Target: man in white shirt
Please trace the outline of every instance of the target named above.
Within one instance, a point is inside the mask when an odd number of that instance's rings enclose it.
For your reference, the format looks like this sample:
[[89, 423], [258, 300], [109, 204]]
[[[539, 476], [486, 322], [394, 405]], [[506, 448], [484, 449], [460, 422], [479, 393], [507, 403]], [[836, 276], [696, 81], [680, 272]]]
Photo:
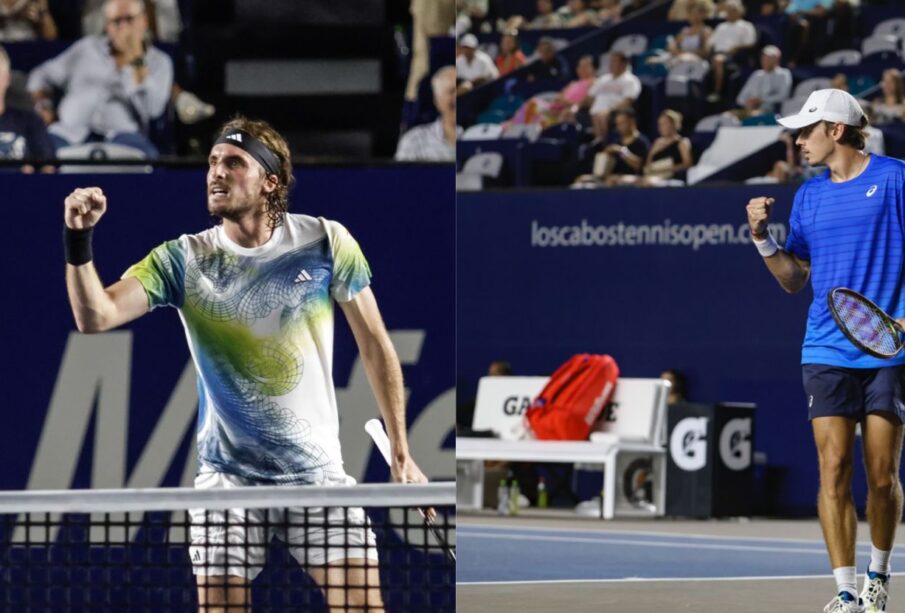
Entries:
[[710, 39], [712, 53], [711, 64], [714, 77], [714, 90], [708, 98], [710, 102], [717, 102], [723, 90], [725, 74], [725, 65], [734, 60], [736, 55], [742, 52], [753, 48], [757, 40], [757, 34], [755, 28], [749, 21], [742, 19], [744, 8], [740, 0], [727, 0], [724, 6], [726, 11], [726, 20], [716, 27]]
[[793, 81], [791, 73], [788, 69], [780, 66], [781, 52], [778, 48], [772, 45], [768, 45], [762, 50], [761, 59], [761, 69], [752, 73], [736, 99], [741, 108], [738, 113], [742, 118], [777, 111], [780, 104], [790, 96]]
[[588, 91], [588, 97], [582, 104], [589, 105], [595, 137], [600, 141], [605, 141], [608, 133], [608, 127], [611, 112], [619, 108], [629, 108], [638, 97], [642, 89], [640, 81], [629, 69], [629, 60], [623, 53], [616, 51], [609, 55], [610, 72], [598, 78]]
[[457, 77], [462, 83], [467, 84], [468, 89], [494, 79], [500, 75], [492, 58], [486, 53], [478, 49], [478, 40], [473, 34], [466, 34], [459, 41], [459, 50], [456, 62]]

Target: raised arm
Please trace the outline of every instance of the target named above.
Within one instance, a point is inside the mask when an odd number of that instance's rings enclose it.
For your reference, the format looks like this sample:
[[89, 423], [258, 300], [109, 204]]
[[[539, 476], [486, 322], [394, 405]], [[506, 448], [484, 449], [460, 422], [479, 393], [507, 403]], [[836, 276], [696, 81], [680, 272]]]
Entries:
[[768, 197], [760, 197], [749, 200], [747, 207], [747, 215], [752, 237], [768, 268], [784, 290], [790, 293], [796, 293], [806, 286], [810, 272], [810, 262], [799, 258], [778, 246], [773, 238], [769, 233], [767, 227], [770, 211], [775, 199]]
[[140, 317], [149, 310], [148, 298], [140, 282], [134, 278], [126, 278], [105, 289], [93, 264], [91, 250], [91, 235], [95, 226], [106, 210], [106, 198], [99, 187], [78, 188], [65, 199], [65, 222], [66, 280], [69, 299], [79, 331], [89, 333], [106, 331]]
[[348, 301], [339, 303], [351, 328], [365, 366], [368, 378], [384, 420], [391, 445], [392, 456], [391, 473], [395, 481], [405, 483], [425, 483], [427, 479], [410, 455], [407, 438], [405, 414], [405, 398], [401, 366], [380, 314], [371, 288], [365, 288]]

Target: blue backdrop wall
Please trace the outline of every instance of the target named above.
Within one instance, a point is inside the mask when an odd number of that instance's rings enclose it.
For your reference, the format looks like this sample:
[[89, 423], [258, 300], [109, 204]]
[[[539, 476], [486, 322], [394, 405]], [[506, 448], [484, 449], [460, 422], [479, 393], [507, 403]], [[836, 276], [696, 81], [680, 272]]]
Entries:
[[[3, 204], [7, 255], [0, 264], [4, 286], [2, 340], [4, 428], [0, 428], [0, 489], [147, 486], [190, 484], [194, 466], [193, 441], [196, 404], [194, 380], [182, 327], [174, 310], [160, 309], [117, 332], [81, 336], [75, 330], [66, 295], [61, 240], [63, 199], [76, 186], [100, 185], [108, 196], [109, 208], [95, 234], [95, 264], [107, 284], [163, 240], [205, 229], [216, 222], [206, 213], [204, 172], [197, 170], [159, 170], [150, 175], [58, 176], [0, 175], [0, 200]], [[291, 211], [331, 217], [344, 223], [360, 243], [373, 269], [373, 289], [400, 356], [410, 394], [408, 417], [415, 460], [434, 478], [453, 478], [454, 441], [454, 169], [450, 166], [395, 166], [298, 169]], [[343, 450], [349, 474], [361, 480], [386, 482], [389, 473], [361, 427], [366, 419], [378, 414], [348, 326], [337, 308], [335, 374], [340, 409]]]
[[[460, 194], [458, 201], [457, 242], [457, 372], [460, 405], [474, 399], [476, 382], [493, 359], [510, 360], [517, 374], [549, 374], [572, 354], [580, 352], [609, 353], [618, 361], [624, 377], [654, 377], [670, 366], [689, 373], [691, 401], [744, 401], [757, 403], [755, 448], [766, 453], [770, 468], [767, 499], [757, 506], [781, 513], [813, 513], [817, 487], [816, 457], [800, 379], [800, 348], [811, 291], [788, 296], [775, 282], [749, 240], [744, 207], [751, 196], [766, 195], [776, 197], [774, 234], [784, 236], [795, 188], [770, 186], [638, 190], [548, 191]], [[855, 495], [863, 505], [864, 480], [858, 473]]]

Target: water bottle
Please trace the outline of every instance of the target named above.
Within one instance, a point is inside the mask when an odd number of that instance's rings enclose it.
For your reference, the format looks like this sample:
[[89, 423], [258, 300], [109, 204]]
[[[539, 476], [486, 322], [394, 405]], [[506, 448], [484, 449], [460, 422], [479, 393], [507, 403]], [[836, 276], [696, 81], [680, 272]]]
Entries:
[[538, 479], [537, 490], [537, 504], [538, 508], [547, 508], [549, 503], [548, 498], [548, 494], [546, 489], [544, 477], [540, 476]]
[[519, 508], [520, 488], [517, 480], [513, 478], [509, 490], [509, 514], [514, 516], [519, 514]]
[[497, 492], [498, 501], [497, 510], [499, 515], [509, 515], [509, 490], [505, 479], [500, 479]]

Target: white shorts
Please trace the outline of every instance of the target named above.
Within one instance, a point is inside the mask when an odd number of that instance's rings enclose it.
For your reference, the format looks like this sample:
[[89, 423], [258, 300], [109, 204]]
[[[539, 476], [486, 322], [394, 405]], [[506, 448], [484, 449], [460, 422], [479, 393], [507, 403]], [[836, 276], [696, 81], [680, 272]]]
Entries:
[[[378, 561], [375, 537], [369, 526], [369, 520], [361, 507], [344, 508], [334, 507], [324, 507], [292, 507], [288, 509], [230, 509], [226, 510], [190, 509], [191, 525], [191, 544], [189, 551], [195, 575], [236, 575], [252, 580], [262, 571], [271, 538], [275, 537], [287, 544], [291, 555], [303, 566], [321, 566], [343, 559], [363, 559]], [[235, 475], [214, 472], [197, 475], [194, 487], [201, 489], [246, 487], [254, 484]], [[346, 477], [345, 481], [325, 484], [341, 486], [355, 484], [354, 478]]]

